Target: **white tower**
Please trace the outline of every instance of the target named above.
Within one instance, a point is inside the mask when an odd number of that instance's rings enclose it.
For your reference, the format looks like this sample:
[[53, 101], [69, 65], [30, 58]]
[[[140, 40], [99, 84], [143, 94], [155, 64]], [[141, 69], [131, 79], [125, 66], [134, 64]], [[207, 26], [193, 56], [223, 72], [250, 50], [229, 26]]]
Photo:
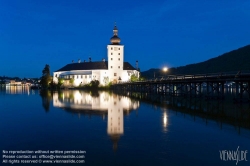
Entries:
[[118, 30], [115, 24], [113, 31], [113, 36], [110, 40], [111, 44], [107, 46], [108, 67], [109, 73], [109, 81], [113, 82], [117, 82], [122, 81], [123, 66], [124, 58], [124, 46], [122, 45], [120, 45], [120, 39], [118, 36]]

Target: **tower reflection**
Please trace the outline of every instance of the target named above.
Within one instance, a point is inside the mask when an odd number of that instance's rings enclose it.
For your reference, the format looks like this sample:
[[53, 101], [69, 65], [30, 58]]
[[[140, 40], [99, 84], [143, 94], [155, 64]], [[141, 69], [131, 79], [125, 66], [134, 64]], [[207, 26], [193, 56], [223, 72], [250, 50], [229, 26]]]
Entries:
[[111, 94], [107, 92], [100, 92], [96, 91], [88, 92], [76, 90], [68, 90], [70, 91], [56, 92], [53, 95], [53, 106], [56, 107], [62, 108], [68, 111], [73, 112], [80, 114], [88, 114], [91, 116], [92, 114], [96, 115], [100, 115], [104, 117], [107, 113], [107, 134], [110, 136], [113, 143], [113, 150], [116, 151], [118, 146], [118, 142], [120, 138], [124, 133], [124, 113], [129, 114], [133, 110], [139, 109], [139, 101], [133, 101], [129, 98], [124, 96], [120, 96], [115, 94]]

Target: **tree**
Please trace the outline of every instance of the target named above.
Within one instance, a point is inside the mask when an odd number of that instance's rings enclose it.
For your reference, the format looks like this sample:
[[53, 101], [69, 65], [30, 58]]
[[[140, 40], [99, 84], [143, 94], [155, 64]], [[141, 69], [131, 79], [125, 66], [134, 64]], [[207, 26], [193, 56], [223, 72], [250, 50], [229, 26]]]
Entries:
[[58, 87], [60, 88], [64, 82], [64, 79], [62, 78], [58, 78]]
[[93, 88], [97, 88], [99, 85], [100, 84], [98, 80], [92, 80], [90, 83], [91, 87]]
[[138, 77], [134, 74], [132, 74], [130, 78], [130, 81], [133, 82], [138, 81]]
[[45, 67], [42, 72], [41, 82], [40, 83], [42, 87], [42, 88], [47, 89], [48, 88], [50, 83], [51, 83], [52, 79], [51, 75], [50, 74], [50, 67], [47, 63], [45, 66]]
[[140, 76], [139, 79], [139, 81], [145, 81], [146, 80], [145, 77]]

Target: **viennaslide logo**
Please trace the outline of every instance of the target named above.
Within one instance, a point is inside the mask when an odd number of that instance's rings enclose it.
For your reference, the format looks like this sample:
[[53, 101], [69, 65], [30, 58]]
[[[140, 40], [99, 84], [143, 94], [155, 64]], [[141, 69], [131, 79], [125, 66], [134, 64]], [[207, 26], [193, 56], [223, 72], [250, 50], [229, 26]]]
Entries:
[[235, 150], [221, 150], [219, 151], [220, 155], [220, 159], [224, 161], [236, 161], [236, 165], [239, 163], [237, 162], [244, 161], [248, 161], [247, 158], [247, 156], [248, 150], [239, 150], [239, 145], [238, 148]]

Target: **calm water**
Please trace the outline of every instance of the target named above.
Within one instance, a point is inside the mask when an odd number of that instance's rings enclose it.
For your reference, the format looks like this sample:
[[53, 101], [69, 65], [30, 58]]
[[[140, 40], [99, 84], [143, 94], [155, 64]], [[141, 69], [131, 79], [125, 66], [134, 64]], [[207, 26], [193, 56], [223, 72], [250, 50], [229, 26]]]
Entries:
[[[27, 89], [5, 88], [0, 90], [0, 150], [82, 150], [86, 151], [85, 157], [85, 165], [202, 165], [236, 165], [236, 161], [222, 161], [220, 158], [220, 150], [227, 150], [236, 151], [238, 147], [240, 151], [250, 150], [250, 138], [249, 121], [250, 117], [249, 104], [239, 105], [230, 103], [213, 101], [209, 102], [187, 99], [165, 98], [158, 102], [153, 103], [149, 100], [138, 100], [136, 97], [130, 98], [112, 93], [104, 92], [89, 92], [76, 90], [72, 90], [59, 92], [44, 92], [29, 90]], [[250, 165], [249, 161], [239, 161], [237, 165]], [[250, 154], [246, 153], [247, 160], [250, 160]]]

